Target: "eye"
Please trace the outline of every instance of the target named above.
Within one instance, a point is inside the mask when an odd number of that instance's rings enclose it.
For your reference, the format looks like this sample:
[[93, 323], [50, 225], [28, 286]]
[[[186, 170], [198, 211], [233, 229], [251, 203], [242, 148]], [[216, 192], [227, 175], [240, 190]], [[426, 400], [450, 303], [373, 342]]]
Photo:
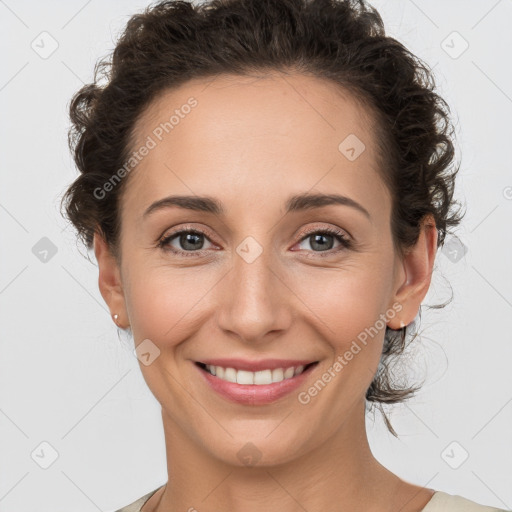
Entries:
[[[159, 241], [157, 246], [166, 251], [187, 257], [190, 256], [199, 256], [208, 249], [215, 246], [203, 231], [196, 229], [181, 229], [165, 236]], [[308, 230], [299, 243], [309, 242], [312, 252], [321, 257], [328, 256], [343, 250], [352, 248], [352, 242], [342, 231], [335, 228], [316, 228]], [[338, 241], [339, 246], [333, 249], [333, 240]], [[203, 246], [206, 239], [210, 245], [210, 247]]]
[[[317, 228], [308, 231], [304, 237], [302, 238], [300, 243], [308, 242], [314, 253], [315, 252], [322, 252], [326, 254], [321, 254], [318, 256], [327, 256], [345, 249], [351, 248], [351, 241], [342, 231], [335, 228], [323, 228], [321, 229]], [[333, 239], [338, 241], [340, 245], [336, 248], [332, 250], [333, 244]]]
[[[204, 245], [204, 238], [213, 246], [213, 245], [208, 239], [205, 233], [199, 230], [191, 229], [177, 231], [166, 236], [159, 241], [158, 247], [169, 251], [187, 256], [194, 256], [194, 253], [199, 253], [205, 250]], [[181, 247], [172, 246], [172, 242], [176, 243]]]

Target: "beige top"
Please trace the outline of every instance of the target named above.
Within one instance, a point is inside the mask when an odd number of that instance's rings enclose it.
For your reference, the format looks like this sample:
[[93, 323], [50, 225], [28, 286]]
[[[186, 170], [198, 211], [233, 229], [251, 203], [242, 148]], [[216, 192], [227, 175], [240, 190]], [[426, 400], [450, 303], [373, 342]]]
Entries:
[[[457, 495], [451, 495], [441, 491], [436, 491], [430, 500], [421, 512], [512, 512], [501, 509], [485, 506], [479, 504]], [[148, 493], [132, 503], [116, 511], [117, 512], [139, 512], [142, 507], [156, 491], [163, 487], [163, 485]]]

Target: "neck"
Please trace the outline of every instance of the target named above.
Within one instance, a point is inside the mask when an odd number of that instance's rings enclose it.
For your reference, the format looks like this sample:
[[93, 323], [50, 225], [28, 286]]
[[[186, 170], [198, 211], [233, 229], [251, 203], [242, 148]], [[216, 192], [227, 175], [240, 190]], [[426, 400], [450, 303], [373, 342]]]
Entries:
[[358, 510], [377, 511], [392, 510], [399, 502], [405, 506], [402, 511], [421, 510], [433, 493], [421, 488], [407, 484], [389, 471], [374, 458], [368, 443], [365, 425], [365, 411], [364, 404], [357, 404], [346, 422], [342, 425], [324, 442], [284, 463], [248, 466], [229, 464], [215, 457], [184, 432], [176, 422], [163, 413], [169, 481], [152, 503], [144, 508], [144, 512], [172, 512], [180, 510], [208, 512], [227, 510], [235, 512], [259, 512], [267, 510], [279, 510], [285, 512], [302, 512], [306, 510]]

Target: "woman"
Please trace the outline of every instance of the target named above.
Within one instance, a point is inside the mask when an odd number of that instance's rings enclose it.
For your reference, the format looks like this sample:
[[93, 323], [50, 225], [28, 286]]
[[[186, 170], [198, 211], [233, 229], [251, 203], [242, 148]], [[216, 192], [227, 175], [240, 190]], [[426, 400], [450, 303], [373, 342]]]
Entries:
[[132, 333], [144, 380], [162, 407], [169, 481], [118, 512], [317, 510], [378, 511], [488, 511], [499, 510], [402, 480], [379, 463], [370, 450], [365, 429], [366, 406], [404, 401], [420, 388], [396, 386], [388, 363], [404, 352], [406, 336], [429, 288], [435, 255], [449, 229], [463, 218], [451, 209], [456, 169], [451, 169], [454, 154], [447, 105], [436, 93], [428, 69], [396, 40], [386, 37], [379, 13], [363, 2], [315, 0], [219, 0], [196, 6], [186, 2], [162, 2], [131, 18], [109, 62], [99, 65], [108, 81], [84, 86], [74, 97], [70, 109], [73, 126], [69, 139], [81, 174], [65, 194], [67, 215], [98, 260], [100, 290], [118, 327]]

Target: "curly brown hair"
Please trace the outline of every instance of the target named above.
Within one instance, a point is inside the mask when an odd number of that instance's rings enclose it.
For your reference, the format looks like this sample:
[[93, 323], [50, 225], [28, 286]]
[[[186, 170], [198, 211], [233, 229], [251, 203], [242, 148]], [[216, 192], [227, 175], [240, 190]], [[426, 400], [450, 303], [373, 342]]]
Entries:
[[[332, 82], [364, 104], [374, 120], [380, 173], [392, 196], [391, 226], [394, 248], [402, 256], [418, 239], [422, 221], [428, 213], [433, 216], [438, 234], [438, 247], [443, 244], [446, 232], [461, 221], [460, 211], [452, 212], [455, 177], [460, 167], [454, 165], [453, 127], [449, 118], [450, 108], [436, 92], [431, 69], [394, 38], [385, 35], [384, 24], [378, 12], [363, 0], [212, 0], [196, 5], [183, 0], [157, 2], [130, 18], [111, 55], [96, 62], [93, 82], [82, 87], [71, 99], [69, 145], [80, 174], [65, 192], [61, 204], [65, 204], [65, 215], [75, 227], [80, 240], [91, 250], [95, 231], [102, 236], [119, 262], [120, 199], [129, 177], [124, 178], [102, 198], [97, 193], [131, 156], [137, 121], [157, 95], [195, 78], [215, 77], [220, 74], [248, 75], [275, 71], [302, 73]], [[367, 406], [377, 404], [391, 433], [398, 437], [382, 408], [382, 404], [398, 403], [410, 398], [420, 387], [395, 386], [391, 365], [406, 349], [407, 326], [399, 330], [386, 329], [382, 357], [374, 379], [366, 393]]]

